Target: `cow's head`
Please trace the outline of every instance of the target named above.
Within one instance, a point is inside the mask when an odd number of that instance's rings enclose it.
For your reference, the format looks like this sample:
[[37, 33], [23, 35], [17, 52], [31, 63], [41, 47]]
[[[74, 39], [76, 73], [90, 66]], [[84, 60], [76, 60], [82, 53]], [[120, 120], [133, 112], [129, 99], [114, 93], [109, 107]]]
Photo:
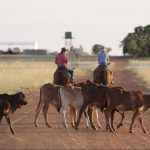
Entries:
[[27, 103], [25, 96], [22, 92], [19, 92], [18, 95], [19, 99], [18, 97], [18, 105], [19, 109], [22, 105], [26, 105]]

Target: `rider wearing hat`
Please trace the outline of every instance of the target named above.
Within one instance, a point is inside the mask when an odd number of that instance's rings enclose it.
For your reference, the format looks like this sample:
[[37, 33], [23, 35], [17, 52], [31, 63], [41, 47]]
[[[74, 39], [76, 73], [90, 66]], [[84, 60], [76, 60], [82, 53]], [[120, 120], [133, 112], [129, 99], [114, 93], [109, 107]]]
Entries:
[[63, 70], [64, 70], [70, 73], [72, 81], [73, 79], [73, 72], [74, 74], [73, 69], [68, 68], [67, 66], [68, 62], [68, 58], [66, 54], [67, 50], [68, 51], [64, 46], [62, 49], [61, 47], [61, 52], [57, 54], [56, 58], [55, 59], [55, 64], [57, 64], [58, 68], [56, 69]]
[[[108, 67], [108, 66], [110, 63], [109, 56], [107, 52], [109, 50], [106, 48], [104, 46], [98, 55], [98, 62], [100, 66], [104, 66]], [[112, 77], [113, 77], [113, 73], [109, 68], [111, 75], [112, 73]], [[112, 81], [112, 85], [114, 82], [115, 81]]]

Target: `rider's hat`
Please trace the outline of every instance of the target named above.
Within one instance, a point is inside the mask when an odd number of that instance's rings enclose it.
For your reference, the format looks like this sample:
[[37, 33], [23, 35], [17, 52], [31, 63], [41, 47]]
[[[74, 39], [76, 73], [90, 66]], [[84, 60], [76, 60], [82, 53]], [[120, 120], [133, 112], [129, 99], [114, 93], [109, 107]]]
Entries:
[[61, 52], [69, 51], [64, 47], [62, 49], [61, 47]]

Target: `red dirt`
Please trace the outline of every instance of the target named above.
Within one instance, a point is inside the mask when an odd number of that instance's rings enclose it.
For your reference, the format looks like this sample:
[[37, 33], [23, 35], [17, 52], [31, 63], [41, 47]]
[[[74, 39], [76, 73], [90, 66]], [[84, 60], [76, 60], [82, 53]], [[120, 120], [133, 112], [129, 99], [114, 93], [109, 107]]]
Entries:
[[[116, 133], [111, 133], [105, 130], [105, 121], [104, 116], [100, 111], [99, 113], [100, 117], [100, 121], [104, 129], [98, 129], [96, 132], [91, 129], [86, 129], [84, 118], [83, 116], [81, 122], [79, 126], [79, 130], [77, 131], [71, 128], [70, 122], [70, 118], [69, 113], [67, 114], [69, 127], [68, 129], [65, 129], [62, 124], [61, 117], [51, 105], [49, 111], [49, 122], [53, 128], [47, 128], [44, 123], [42, 112], [39, 117], [39, 128], [34, 127], [33, 123], [36, 109], [39, 99], [39, 92], [33, 92], [26, 94], [26, 95], [29, 102], [28, 106], [25, 106], [18, 110], [12, 117], [12, 122], [14, 127], [13, 127], [16, 133], [15, 135], [11, 135], [7, 123], [3, 118], [0, 128], [0, 149], [30, 149], [28, 150], [35, 149], [76, 149], [74, 150], [81, 149], [85, 149], [89, 150], [98, 149], [150, 149], [150, 134], [143, 134], [139, 124], [137, 120], [134, 125], [134, 134], [128, 133], [128, 130], [132, 114], [132, 112], [127, 112], [125, 116], [126, 116], [124, 122], [124, 126], [116, 131]], [[138, 78], [131, 72], [126, 69], [128, 63], [127, 59], [122, 59], [114, 58], [115, 66], [113, 70], [114, 74], [115, 85], [119, 86], [118, 85], [130, 90], [142, 90], [145, 92], [149, 92], [145, 86], [142, 81]], [[150, 124], [149, 116], [150, 110], [144, 114], [144, 119], [146, 128], [150, 133], [150, 128], [149, 124]], [[119, 121], [120, 117], [116, 112], [114, 127]]]

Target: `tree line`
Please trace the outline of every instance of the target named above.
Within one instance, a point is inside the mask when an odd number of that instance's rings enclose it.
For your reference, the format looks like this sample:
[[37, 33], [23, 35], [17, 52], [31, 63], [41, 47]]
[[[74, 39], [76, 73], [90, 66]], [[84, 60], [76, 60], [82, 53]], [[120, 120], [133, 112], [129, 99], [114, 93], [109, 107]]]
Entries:
[[133, 33], [128, 33], [128, 35], [121, 41], [121, 45], [123, 48], [123, 53], [124, 55], [128, 54], [134, 57], [141, 57], [150, 56], [150, 25], [148, 25], [144, 27], [143, 26], [139, 26], [135, 28]]
[[[123, 54], [125, 55], [129, 55], [135, 57], [146, 57], [150, 56], [150, 25], [146, 25], [148, 26], [139, 26], [134, 28], [134, 32], [132, 33], [128, 33], [126, 37], [121, 41], [120, 46], [123, 47]], [[105, 46], [98, 44], [94, 44], [96, 45], [93, 45], [92, 49], [92, 53], [96, 54]], [[108, 48], [109, 51], [111, 51], [111, 48]]]

